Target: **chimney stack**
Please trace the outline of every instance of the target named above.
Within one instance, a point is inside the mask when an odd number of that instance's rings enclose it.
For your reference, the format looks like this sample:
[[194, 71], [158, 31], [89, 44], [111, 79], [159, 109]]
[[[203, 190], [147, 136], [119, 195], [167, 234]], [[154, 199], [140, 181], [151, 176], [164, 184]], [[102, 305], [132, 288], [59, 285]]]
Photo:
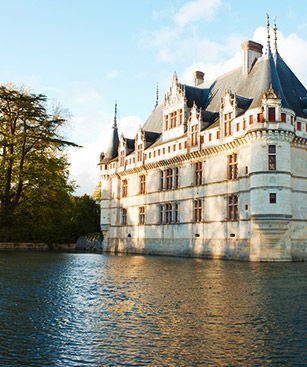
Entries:
[[243, 60], [242, 65], [242, 74], [244, 75], [248, 75], [257, 59], [262, 56], [262, 52], [263, 46], [260, 44], [250, 40], [246, 41], [244, 41], [241, 46], [242, 50], [242, 56]]
[[195, 71], [194, 74], [194, 85], [195, 87], [198, 86], [204, 82], [204, 73], [201, 71]]

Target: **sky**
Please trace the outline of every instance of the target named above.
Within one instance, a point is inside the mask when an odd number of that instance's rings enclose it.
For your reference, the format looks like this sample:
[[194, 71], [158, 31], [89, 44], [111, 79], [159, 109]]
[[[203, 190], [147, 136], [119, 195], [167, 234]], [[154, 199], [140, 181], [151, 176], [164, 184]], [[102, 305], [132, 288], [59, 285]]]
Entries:
[[176, 70], [180, 82], [192, 84], [194, 70], [204, 71], [206, 80], [214, 79], [218, 75], [240, 65], [241, 61], [240, 44], [248, 38], [265, 44], [266, 13], [270, 14], [271, 22], [276, 15], [278, 30], [278, 47], [281, 55], [303, 84], [307, 86], [307, 0], [285, 0], [256, 1], [236, 0], [115, 0], [111, 1], [93, 0], [0, 0], [2, 56], [0, 60], [1, 83], [11, 83], [29, 88], [32, 92], [46, 94], [51, 103], [59, 105], [69, 113], [69, 120], [63, 135], [84, 148], [69, 148], [67, 153], [70, 163], [70, 177], [78, 184], [77, 194], [92, 194], [99, 179], [97, 165], [100, 152], [104, 150], [113, 121], [115, 99], [118, 104], [118, 123], [120, 133], [132, 138], [154, 108], [158, 82], [160, 103], [171, 84], [172, 76]]

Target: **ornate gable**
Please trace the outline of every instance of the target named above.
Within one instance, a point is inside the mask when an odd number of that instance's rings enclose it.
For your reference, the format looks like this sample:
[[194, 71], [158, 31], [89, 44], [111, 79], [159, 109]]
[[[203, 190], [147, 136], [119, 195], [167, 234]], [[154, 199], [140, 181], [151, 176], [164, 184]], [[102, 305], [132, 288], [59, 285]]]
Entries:
[[176, 72], [174, 72], [172, 82], [172, 84], [168, 93], [166, 94], [164, 104], [164, 108], [167, 108], [185, 101], [185, 88], [179, 83], [178, 78]]

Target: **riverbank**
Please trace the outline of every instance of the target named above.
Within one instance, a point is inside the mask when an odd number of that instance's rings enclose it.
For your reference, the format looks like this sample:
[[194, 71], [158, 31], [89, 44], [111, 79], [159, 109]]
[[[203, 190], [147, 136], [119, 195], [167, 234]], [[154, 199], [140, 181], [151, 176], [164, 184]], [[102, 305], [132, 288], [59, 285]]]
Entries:
[[0, 251], [12, 250], [17, 251], [22, 250], [22, 251], [26, 250], [47, 252], [47, 251], [70, 252], [97, 252], [102, 251], [102, 245], [100, 240], [90, 240], [85, 237], [80, 237], [76, 243], [52, 244], [43, 243], [25, 242], [0, 242]]

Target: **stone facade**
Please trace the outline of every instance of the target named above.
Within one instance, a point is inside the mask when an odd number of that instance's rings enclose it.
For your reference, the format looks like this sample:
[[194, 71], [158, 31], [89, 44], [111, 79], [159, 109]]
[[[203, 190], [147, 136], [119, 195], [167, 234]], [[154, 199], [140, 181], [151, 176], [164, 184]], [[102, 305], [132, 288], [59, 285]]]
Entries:
[[[259, 261], [280, 261], [307, 260], [307, 184], [306, 146], [307, 142], [307, 92], [302, 84], [291, 86], [298, 91], [294, 98], [284, 82], [288, 70], [276, 49], [273, 55], [269, 47], [262, 56], [262, 46], [250, 41], [243, 44], [243, 67], [219, 78], [212, 84], [200, 83], [199, 76], [194, 87], [180, 84], [175, 73], [170, 89], [161, 105], [157, 106], [142, 128], [138, 131], [134, 140], [120, 137], [117, 146], [117, 154], [101, 155], [100, 166], [102, 189], [101, 212], [101, 227], [104, 237], [103, 247], [105, 251], [129, 253], [174, 255]], [[112, 139], [116, 142], [117, 126], [115, 118]]]

